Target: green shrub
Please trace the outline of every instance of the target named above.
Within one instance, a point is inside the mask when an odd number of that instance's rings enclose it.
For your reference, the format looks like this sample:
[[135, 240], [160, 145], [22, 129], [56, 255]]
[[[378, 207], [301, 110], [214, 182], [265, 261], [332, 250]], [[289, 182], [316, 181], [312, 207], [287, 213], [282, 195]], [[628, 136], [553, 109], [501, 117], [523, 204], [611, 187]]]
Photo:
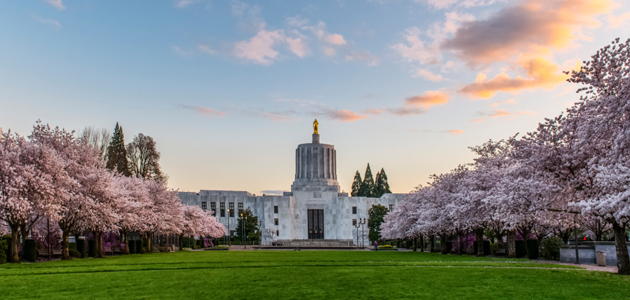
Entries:
[[96, 241], [94, 240], [89, 240], [88, 243], [88, 256], [91, 257], [96, 257]]
[[149, 253], [148, 248], [147, 247], [143, 247], [142, 249], [142, 253], [144, 254]]
[[135, 254], [136, 252], [136, 242], [133, 240], [129, 240], [128, 243], [129, 249], [129, 253], [131, 254]]
[[559, 260], [560, 254], [560, 248], [563, 244], [563, 240], [558, 237], [554, 237], [548, 238], [542, 240], [541, 244], [540, 257], [551, 260]]
[[70, 249], [69, 252], [70, 257], [76, 258], [80, 258], [82, 257], [80, 252], [76, 250]]
[[200, 249], [200, 246], [197, 244], [196, 243], [193, 247], [193, 249]]
[[5, 251], [5, 255], [6, 257], [5, 262], [11, 262], [11, 254], [12, 240], [10, 235], [6, 235], [1, 238], [5, 243], [6, 243], [7, 247]]
[[81, 256], [79, 257], [84, 258], [87, 256], [86, 253], [86, 246], [85, 239], [79, 239], [76, 244], [77, 248], [77, 250], [80, 254]]
[[521, 258], [521, 257], [525, 257], [527, 255], [526, 244], [524, 240], [516, 240], [515, 243], [516, 257]]
[[77, 250], [77, 246], [76, 243], [69, 243], [69, 249], [72, 250]]
[[7, 261], [7, 256], [8, 244], [6, 240], [4, 239], [0, 239], [0, 264], [6, 263]]
[[538, 240], [536, 239], [528, 239], [526, 242], [527, 251], [527, 255], [529, 259], [537, 259], [538, 257]]
[[23, 258], [28, 261], [35, 262], [37, 259], [39, 254], [37, 249], [37, 245], [35, 240], [27, 239], [24, 241], [23, 248]]
[[501, 245], [499, 243], [495, 243], [490, 245], [490, 254], [493, 255], [497, 255], [497, 254], [501, 248]]
[[144, 252], [143, 251], [144, 247], [143, 246], [143, 241], [141, 240], [137, 240], [135, 241], [136, 245], [136, 252], [134, 253], [141, 254], [146, 253]]

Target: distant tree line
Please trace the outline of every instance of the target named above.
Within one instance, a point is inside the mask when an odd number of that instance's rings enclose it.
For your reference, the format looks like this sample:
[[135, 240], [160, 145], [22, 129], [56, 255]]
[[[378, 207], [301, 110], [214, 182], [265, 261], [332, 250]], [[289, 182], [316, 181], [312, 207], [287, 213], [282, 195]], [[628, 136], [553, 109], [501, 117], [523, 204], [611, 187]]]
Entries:
[[358, 170], [356, 171], [353, 183], [352, 188], [351, 196], [356, 197], [366, 197], [379, 198], [383, 195], [387, 193], [391, 193], [390, 187], [388, 183], [388, 179], [386, 174], [383, 168], [376, 174], [376, 179], [373, 178], [371, 169], [369, 163], [368, 163], [363, 180]]

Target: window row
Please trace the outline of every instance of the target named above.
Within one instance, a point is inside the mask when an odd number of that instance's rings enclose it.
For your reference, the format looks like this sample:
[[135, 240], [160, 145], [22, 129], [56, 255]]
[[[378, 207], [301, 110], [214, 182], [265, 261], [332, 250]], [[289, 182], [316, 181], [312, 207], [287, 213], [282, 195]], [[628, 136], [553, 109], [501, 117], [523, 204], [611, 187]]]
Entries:
[[[244, 204], [241, 202], [238, 203], [238, 211], [235, 211], [235, 205], [233, 202], [229, 202], [228, 205], [229, 217], [233, 217], [236, 215], [240, 215], [240, 214], [244, 209]], [[220, 205], [219, 210], [219, 215], [221, 217], [225, 217], [226, 215], [226, 209], [225, 202], [220, 202], [219, 205]], [[211, 202], [211, 210], [215, 216], [218, 216], [217, 213], [217, 209], [216, 202]], [[207, 210], [207, 202], [203, 201], [202, 203], [201, 201], [201, 207], [204, 211]]]

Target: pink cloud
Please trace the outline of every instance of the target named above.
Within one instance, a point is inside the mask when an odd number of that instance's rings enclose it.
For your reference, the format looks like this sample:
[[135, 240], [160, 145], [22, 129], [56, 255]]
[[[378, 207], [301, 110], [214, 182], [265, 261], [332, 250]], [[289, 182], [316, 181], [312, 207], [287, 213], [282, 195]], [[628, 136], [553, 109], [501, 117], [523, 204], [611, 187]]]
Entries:
[[413, 105], [427, 109], [432, 106], [444, 104], [448, 102], [448, 96], [446, 93], [439, 91], [428, 91], [424, 93], [424, 94], [407, 98], [406, 100], [406, 104]]
[[224, 116], [227, 114], [224, 112], [217, 111], [212, 108], [197, 106], [184, 105], [180, 105], [181, 108], [193, 110], [202, 115], [207, 117], [220, 116], [218, 117]]
[[67, 8], [63, 5], [62, 0], [44, 0], [44, 1], [57, 8], [57, 9], [64, 10]]

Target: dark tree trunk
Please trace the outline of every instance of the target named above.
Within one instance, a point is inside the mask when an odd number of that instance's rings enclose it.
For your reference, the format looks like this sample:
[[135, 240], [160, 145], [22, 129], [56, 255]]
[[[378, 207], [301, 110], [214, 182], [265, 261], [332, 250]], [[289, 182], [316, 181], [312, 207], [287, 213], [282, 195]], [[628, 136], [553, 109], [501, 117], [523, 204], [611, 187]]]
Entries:
[[483, 228], [480, 228], [476, 230], [476, 235], [477, 247], [478, 251], [477, 256], [484, 256], [484, 245], [483, 240], [484, 232]]
[[102, 258], [104, 258], [104, 253], [102, 236], [102, 232], [98, 231], [96, 233], [95, 231], [96, 245], [96, 251], [97, 257]]
[[122, 230], [124, 231], [122, 231], [123, 238], [123, 242], [125, 246], [123, 250], [124, 255], [125, 254], [129, 254], [129, 240], [127, 231]]
[[507, 236], [507, 243], [508, 257], [512, 258], [516, 258], [516, 251], [515, 240], [516, 234], [514, 230], [509, 230]]
[[463, 239], [462, 234], [460, 231], [458, 234], [458, 239], [457, 254], [459, 255], [463, 255], [464, 252], [463, 247]]
[[65, 231], [62, 231], [62, 259], [64, 260], [68, 260], [70, 259], [69, 250], [69, 232]]
[[435, 236], [433, 235], [432, 234], [429, 238], [429, 251], [430, 253], [434, 252], [434, 248]]
[[19, 235], [19, 226], [15, 225], [11, 227], [11, 239], [12, 237], [11, 249], [10, 253], [11, 257], [11, 262], [14, 263], [20, 263], [18, 251]]
[[630, 275], [630, 260], [628, 251], [625, 231], [625, 227], [620, 225], [616, 222], [613, 222], [613, 228], [615, 239], [616, 250], [617, 258], [618, 274]]
[[420, 237], [420, 251], [423, 252], [424, 252], [424, 237], [422, 234]]

